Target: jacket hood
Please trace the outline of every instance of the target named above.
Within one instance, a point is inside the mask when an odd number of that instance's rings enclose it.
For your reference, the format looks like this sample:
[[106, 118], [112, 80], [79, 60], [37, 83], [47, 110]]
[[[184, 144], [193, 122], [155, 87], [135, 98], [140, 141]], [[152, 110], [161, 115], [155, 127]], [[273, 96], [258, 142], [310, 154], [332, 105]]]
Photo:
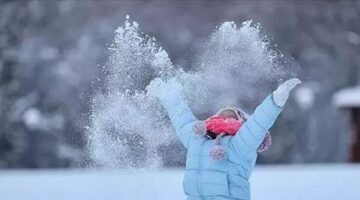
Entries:
[[230, 106], [225, 106], [218, 110], [214, 116], [219, 116], [222, 112], [227, 111], [233, 111], [236, 115], [238, 119], [242, 119], [241, 118], [245, 120], [246, 121], [249, 116], [248, 114], [239, 108]]

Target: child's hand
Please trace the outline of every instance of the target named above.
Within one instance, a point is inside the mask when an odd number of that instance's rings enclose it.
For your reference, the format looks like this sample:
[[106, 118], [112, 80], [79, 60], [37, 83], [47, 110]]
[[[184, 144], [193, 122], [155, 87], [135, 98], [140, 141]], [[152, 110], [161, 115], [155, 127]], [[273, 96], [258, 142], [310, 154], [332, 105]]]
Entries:
[[175, 79], [174, 78], [170, 79], [166, 82], [159, 78], [155, 78], [155, 79], [151, 81], [149, 85], [146, 87], [147, 93], [151, 96], [159, 98], [162, 98], [167, 96], [169, 97], [176, 96], [181, 89], [182, 88], [180, 83]]
[[281, 84], [273, 93], [273, 100], [275, 104], [281, 107], [283, 107], [285, 104], [287, 100], [292, 89], [296, 87], [297, 85], [303, 83], [297, 78], [293, 78], [291, 79], [290, 79]]

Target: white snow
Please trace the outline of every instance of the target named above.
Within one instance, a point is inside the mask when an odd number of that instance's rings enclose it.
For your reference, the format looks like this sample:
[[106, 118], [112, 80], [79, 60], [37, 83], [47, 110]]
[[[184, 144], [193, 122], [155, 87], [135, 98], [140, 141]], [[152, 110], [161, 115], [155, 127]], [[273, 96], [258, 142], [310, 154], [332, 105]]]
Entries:
[[[154, 78], [160, 78], [165, 81], [175, 80], [181, 84], [182, 94], [191, 109], [195, 114], [213, 113], [221, 107], [228, 105], [234, 105], [242, 107], [239, 103], [253, 102], [260, 101], [262, 97], [269, 94], [273, 88], [271, 84], [282, 77], [287, 73], [284, 66], [279, 64], [280, 55], [276, 50], [271, 48], [268, 38], [263, 35], [258, 24], [254, 24], [250, 21], [246, 21], [238, 28], [234, 22], [225, 22], [216, 28], [200, 50], [199, 55], [186, 66], [175, 66], [171, 61], [167, 52], [159, 44], [155, 38], [142, 33], [138, 23], [131, 21], [128, 15], [124, 24], [115, 31], [115, 38], [109, 49], [109, 60], [104, 67], [104, 87], [107, 91], [100, 90], [93, 96], [90, 122], [87, 134], [89, 140], [88, 147], [91, 158], [100, 166], [111, 167], [124, 167], [131, 165], [131, 155], [127, 159], [123, 156], [129, 147], [124, 144], [123, 139], [124, 135], [129, 133], [141, 136], [147, 144], [148, 152], [144, 166], [157, 166], [161, 161], [157, 151], [159, 145], [166, 145], [175, 139], [174, 131], [166, 112], [158, 100], [146, 93], [145, 88]], [[198, 63], [203, 65], [197, 67]]]
[[30, 130], [58, 130], [63, 128], [65, 121], [64, 117], [60, 114], [54, 114], [50, 116], [48, 116], [44, 115], [41, 111], [34, 107], [32, 107], [27, 110], [24, 113], [22, 117], [25, 124]]
[[[77, 200], [81, 199], [88, 200], [170, 200], [183, 200], [186, 198], [182, 191], [182, 181], [184, 169], [170, 170], [142, 170], [138, 171], [132, 170], [112, 170], [90, 171], [80, 170], [44, 170], [34, 171], [26, 170], [8, 170], [0, 171], [0, 199], [13, 200], [46, 200], [50, 199], [55, 200]], [[360, 184], [360, 165], [283, 165], [279, 166], [260, 166], [256, 168], [251, 179], [252, 200], [319, 200], [344, 199], [349, 200], [360, 199], [360, 194], [358, 191]]]
[[311, 109], [314, 103], [315, 99], [315, 93], [313, 89], [309, 87], [304, 86], [297, 88], [295, 91], [295, 99], [298, 104], [303, 110], [307, 110]]
[[360, 86], [356, 86], [356, 87], [349, 88], [338, 91], [334, 96], [333, 99], [334, 104], [338, 107], [360, 107]]
[[43, 117], [41, 113], [38, 109], [34, 108], [30, 108], [24, 113], [23, 118], [24, 121], [27, 127], [29, 127], [31, 129], [42, 129], [43, 124], [42, 121]]

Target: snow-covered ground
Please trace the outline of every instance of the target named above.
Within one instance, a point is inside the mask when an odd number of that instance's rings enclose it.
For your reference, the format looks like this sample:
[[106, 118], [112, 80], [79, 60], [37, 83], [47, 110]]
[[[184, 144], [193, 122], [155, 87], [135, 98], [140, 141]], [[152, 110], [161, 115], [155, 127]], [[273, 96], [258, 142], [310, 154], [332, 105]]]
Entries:
[[[77, 170], [48, 170], [20, 171], [16, 170], [0, 171], [0, 200], [6, 200], [108, 200], [180, 200], [185, 199], [182, 189], [182, 183], [183, 169], [173, 170], [145, 170], [139, 171], [118, 169], [120, 170], [103, 170], [99, 171]], [[257, 167], [251, 179], [252, 187], [252, 198], [255, 200], [327, 200], [336, 199], [353, 200], [360, 199], [360, 165], [286, 165], [282, 166], [261, 166]]]

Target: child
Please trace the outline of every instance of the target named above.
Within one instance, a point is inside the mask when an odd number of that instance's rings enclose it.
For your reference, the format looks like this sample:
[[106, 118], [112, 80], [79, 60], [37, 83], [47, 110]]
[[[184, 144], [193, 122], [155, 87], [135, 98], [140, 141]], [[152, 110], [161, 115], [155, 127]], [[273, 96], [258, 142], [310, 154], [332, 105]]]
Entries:
[[207, 200], [250, 199], [250, 187], [249, 180], [257, 159], [257, 152], [266, 149], [270, 142], [270, 137], [268, 130], [272, 125], [282, 110], [289, 96], [290, 91], [302, 82], [298, 79], [294, 78], [287, 81], [282, 84], [259, 105], [251, 116], [248, 116], [238, 108], [228, 107], [222, 109], [213, 116], [203, 122], [199, 122], [195, 117], [180, 95], [174, 82], [170, 81], [166, 83], [159, 79], [153, 80], [147, 88], [149, 94], [158, 98], [166, 109], [168, 113], [177, 135], [181, 142], [187, 148], [186, 171], [183, 182], [184, 191], [189, 200]]

